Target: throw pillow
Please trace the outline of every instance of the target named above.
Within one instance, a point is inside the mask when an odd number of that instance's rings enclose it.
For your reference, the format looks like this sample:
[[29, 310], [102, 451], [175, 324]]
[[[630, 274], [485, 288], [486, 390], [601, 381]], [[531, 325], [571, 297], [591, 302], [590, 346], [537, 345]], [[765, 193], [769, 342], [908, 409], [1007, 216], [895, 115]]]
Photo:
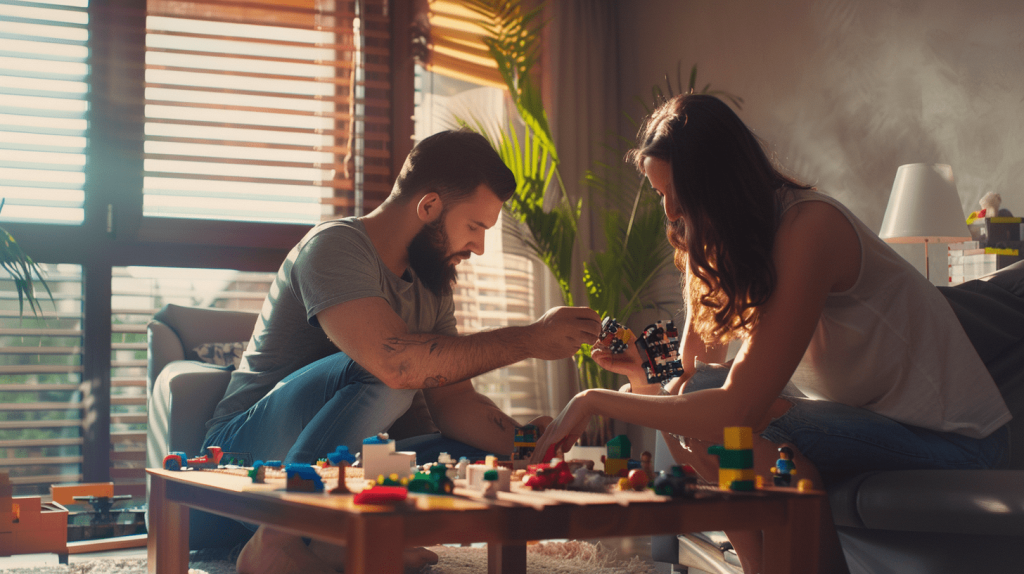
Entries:
[[230, 366], [236, 369], [239, 367], [242, 355], [245, 350], [247, 343], [243, 342], [228, 342], [226, 343], [208, 343], [198, 346], [193, 349], [201, 361], [220, 366]]

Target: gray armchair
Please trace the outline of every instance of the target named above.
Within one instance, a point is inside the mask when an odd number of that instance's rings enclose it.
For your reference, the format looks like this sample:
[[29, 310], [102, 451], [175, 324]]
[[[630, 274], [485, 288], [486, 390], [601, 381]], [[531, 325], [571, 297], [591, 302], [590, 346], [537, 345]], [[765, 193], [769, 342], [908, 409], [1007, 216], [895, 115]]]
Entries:
[[[197, 308], [168, 304], [155, 314], [148, 326], [148, 355], [147, 388], [148, 405], [147, 468], [162, 468], [163, 457], [170, 451], [182, 451], [191, 456], [199, 455], [206, 432], [206, 423], [211, 417], [229, 382], [231, 369], [201, 362], [193, 349], [203, 344], [246, 341], [250, 339], [258, 314], [253, 312], [232, 311], [208, 308]], [[244, 539], [248, 532], [237, 522], [194, 510], [190, 515], [190, 544], [191, 548], [231, 546]]]

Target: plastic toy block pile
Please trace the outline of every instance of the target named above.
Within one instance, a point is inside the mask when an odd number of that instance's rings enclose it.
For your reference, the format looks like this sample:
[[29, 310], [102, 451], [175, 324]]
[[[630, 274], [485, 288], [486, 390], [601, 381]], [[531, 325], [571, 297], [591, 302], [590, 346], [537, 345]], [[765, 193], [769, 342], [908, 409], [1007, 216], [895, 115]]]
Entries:
[[[647, 493], [652, 496], [691, 497], [698, 493], [718, 490], [714, 485], [702, 484], [691, 466], [680, 466], [658, 473], [652, 471], [650, 453], [644, 451], [638, 460], [631, 458], [631, 441], [623, 434], [608, 441], [606, 455], [601, 457], [604, 470], [595, 470], [595, 461], [554, 458], [542, 464], [527, 464], [521, 457], [528, 456], [536, 442], [537, 428], [524, 427], [517, 436], [517, 450], [511, 460], [499, 460], [492, 455], [481, 461], [470, 461], [464, 457], [457, 460], [442, 452], [437, 461], [417, 467], [415, 453], [396, 451], [395, 442], [384, 433], [364, 439], [360, 455], [352, 455], [344, 445], [314, 464], [282, 464], [278, 461], [255, 461], [251, 468], [232, 465], [222, 466], [217, 470], [247, 476], [257, 483], [283, 480], [287, 491], [353, 494], [355, 504], [382, 504], [403, 502], [410, 494], [455, 495], [481, 499], [492, 499], [513, 496], [520, 503], [524, 493], [547, 491], [573, 491], [604, 495], [619, 492]], [[763, 486], [754, 472], [751, 430], [744, 427], [725, 428], [725, 444], [711, 447], [708, 452], [720, 458], [719, 484], [723, 490], [750, 491]], [[208, 461], [223, 456], [214, 446], [204, 458]]]

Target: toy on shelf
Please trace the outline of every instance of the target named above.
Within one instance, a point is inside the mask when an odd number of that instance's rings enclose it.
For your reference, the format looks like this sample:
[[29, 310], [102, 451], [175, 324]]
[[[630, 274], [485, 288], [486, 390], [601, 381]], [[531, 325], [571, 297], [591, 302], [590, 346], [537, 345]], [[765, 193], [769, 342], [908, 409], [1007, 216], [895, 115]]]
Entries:
[[13, 497], [13, 485], [6, 470], [0, 473], [0, 556], [10, 556], [18, 554], [56, 553], [61, 564], [68, 564], [67, 533], [68, 510], [56, 502], [43, 503], [39, 496], [22, 497]]
[[52, 484], [49, 489], [52, 500], [67, 509], [67, 541], [72, 542], [142, 534], [146, 533], [145, 514], [145, 505], [114, 508], [120, 502], [130, 500], [131, 495], [114, 495], [114, 482]]
[[653, 488], [655, 493], [659, 495], [675, 497], [692, 497], [696, 489], [698, 480], [696, 473], [692, 467], [688, 465], [676, 466], [671, 467], [670, 471], [663, 471], [653, 480]]
[[791, 448], [787, 447], [778, 447], [779, 458], [776, 462], [775, 466], [771, 468], [774, 486], [791, 486], [792, 475], [796, 473], [796, 466], [792, 460], [793, 452]]
[[313, 466], [306, 464], [296, 463], [292, 463], [285, 467], [286, 477], [286, 490], [292, 492], [322, 492], [324, 489], [324, 485], [319, 475]]
[[679, 344], [679, 334], [673, 322], [661, 320], [646, 328], [635, 344], [644, 360], [643, 367], [649, 383], [663, 385], [675, 377], [681, 376], [684, 372], [678, 352]]
[[967, 219], [967, 223], [971, 224], [980, 219], [988, 219], [998, 217], [1013, 217], [1009, 209], [1001, 208], [1001, 195], [994, 192], [987, 192], [979, 201], [981, 209], [970, 214]]
[[621, 354], [627, 349], [627, 345], [636, 338], [633, 332], [621, 324], [615, 319], [611, 317], [606, 317], [602, 323], [602, 330], [599, 336], [599, 340], [603, 342], [607, 337], [612, 336], [612, 339], [607, 343], [612, 354]]
[[753, 445], [751, 428], [747, 427], [725, 427], [724, 432], [724, 445], [715, 445], [708, 448], [708, 453], [719, 457], [719, 488], [737, 491], [754, 491]]
[[416, 473], [416, 452], [396, 452], [395, 441], [389, 438], [387, 433], [379, 433], [378, 435], [364, 439], [362, 448], [361, 459], [365, 477], [369, 480], [381, 475], [386, 476], [395, 473], [405, 478]]
[[206, 448], [209, 454], [205, 454], [194, 458], [188, 458], [185, 452], [172, 452], [165, 456], [163, 462], [163, 468], [166, 470], [177, 471], [186, 468], [198, 469], [211, 468], [217, 468], [224, 453], [220, 447], [216, 446], [211, 446]]

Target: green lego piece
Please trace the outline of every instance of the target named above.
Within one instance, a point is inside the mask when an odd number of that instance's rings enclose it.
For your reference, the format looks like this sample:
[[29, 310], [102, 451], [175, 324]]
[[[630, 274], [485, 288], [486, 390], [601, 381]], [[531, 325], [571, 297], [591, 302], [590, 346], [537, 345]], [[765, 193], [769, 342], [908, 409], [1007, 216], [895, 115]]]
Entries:
[[607, 441], [607, 458], [622, 459], [629, 459], [631, 456], [631, 443], [626, 435], [619, 435]]
[[708, 448], [708, 453], [719, 457], [719, 468], [740, 469], [753, 468], [753, 451], [750, 449], [737, 450], [727, 449], [720, 445], [715, 445]]

